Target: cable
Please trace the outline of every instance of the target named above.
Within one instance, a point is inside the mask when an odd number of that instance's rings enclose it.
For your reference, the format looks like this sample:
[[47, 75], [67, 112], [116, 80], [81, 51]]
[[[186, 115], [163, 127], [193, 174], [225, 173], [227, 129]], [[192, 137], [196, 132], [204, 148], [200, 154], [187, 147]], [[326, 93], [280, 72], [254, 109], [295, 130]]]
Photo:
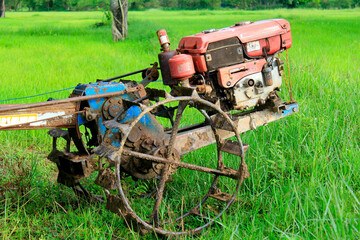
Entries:
[[0, 101], [1, 102], [9, 101], [18, 100], [30, 98], [36, 97], [49, 94], [59, 92], [68, 90], [76, 88], [74, 87], [69, 87], [71, 88], [67, 88], [59, 90], [43, 93], [35, 95], [29, 96], [24, 97], [16, 98], [1, 100]]
[[[35, 95], [23, 97], [17, 98], [8, 99], [0, 100], [0, 102], [4, 102], [8, 101], [19, 100], [31, 98], [40, 96], [54, 93], [59, 92], [65, 91], [67, 90], [74, 89], [76, 86], [72, 87], [67, 88], [54, 91], [47, 92]], [[157, 82], [164, 81], [162, 80], [158, 80], [154, 81], [143, 81], [146, 82]], [[169, 81], [171, 80], [163, 80], [165, 81]], [[135, 82], [139, 82], [141, 81], [137, 81]], [[129, 80], [132, 81], [134, 80]]]
[[293, 95], [292, 87], [291, 82], [291, 77], [290, 72], [289, 61], [288, 52], [286, 49], [286, 58], [287, 62], [288, 74], [289, 82], [290, 90], [289, 88], [290, 92], [290, 97], [292, 102], [294, 102]]
[[290, 98], [290, 102], [295, 102], [293, 98], [292, 88], [291, 84], [290, 73], [289, 61], [288, 52], [286, 49], [286, 59], [288, 72], [289, 76], [287, 81], [287, 77], [286, 74], [285, 69], [283, 70], [285, 82], [288, 89], [289, 94]]

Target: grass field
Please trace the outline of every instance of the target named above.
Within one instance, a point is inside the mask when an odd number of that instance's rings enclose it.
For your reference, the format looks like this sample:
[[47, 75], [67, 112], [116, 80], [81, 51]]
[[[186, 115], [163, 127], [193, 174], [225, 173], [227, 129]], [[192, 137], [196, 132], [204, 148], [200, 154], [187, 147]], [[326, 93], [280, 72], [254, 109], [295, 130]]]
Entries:
[[[360, 9], [344, 10], [292, 10], [284, 9], [267, 11], [164, 11], [154, 10], [129, 13], [129, 38], [125, 41], [117, 43], [112, 42], [110, 26], [95, 28], [93, 24], [102, 21], [102, 12], [7, 13], [6, 18], [0, 20], [0, 77], [1, 81], [0, 100], [27, 96], [75, 86], [79, 83], [93, 82], [98, 78], [105, 78], [144, 68], [156, 61], [159, 48], [155, 32], [161, 28], [166, 28], [173, 47], [184, 36], [196, 33], [205, 29], [225, 27], [244, 20], [254, 21], [271, 18], [284, 18], [290, 21], [292, 29], [293, 45], [289, 51], [291, 75], [295, 99], [300, 103], [300, 113], [245, 134], [242, 139], [251, 146], [246, 157], [251, 175], [244, 183], [240, 191], [241, 201], [235, 204], [220, 223], [208, 229], [194, 239], [279, 239], [360, 239], [360, 121], [360, 86]], [[51, 149], [51, 140], [44, 131], [0, 132], [0, 234], [1, 238], [86, 239], [102, 238], [109, 239], [139, 238], [136, 233], [131, 233], [120, 218], [105, 210], [104, 206], [96, 203], [76, 202], [75, 197], [69, 189], [56, 183], [56, 167], [46, 159], [46, 155]], [[48, 95], [2, 103], [12, 103], [44, 101], [49, 97], [66, 98], [72, 90], [68, 90]], [[283, 98], [288, 97], [284, 86]], [[154, 235], [148, 235], [146, 239], [153, 239]]]

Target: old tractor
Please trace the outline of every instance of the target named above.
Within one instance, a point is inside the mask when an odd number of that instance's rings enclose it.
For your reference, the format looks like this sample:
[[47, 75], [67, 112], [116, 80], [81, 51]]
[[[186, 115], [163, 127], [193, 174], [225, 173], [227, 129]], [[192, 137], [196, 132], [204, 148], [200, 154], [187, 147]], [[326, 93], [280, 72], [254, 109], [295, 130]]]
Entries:
[[[223, 214], [238, 198], [237, 194], [242, 183], [249, 175], [245, 159], [245, 153], [249, 147], [241, 141], [241, 134], [298, 112], [298, 105], [295, 101], [285, 102], [278, 96], [284, 74], [284, 63], [278, 55], [292, 46], [290, 23], [282, 18], [254, 22], [244, 21], [223, 29], [212, 29], [182, 38], [176, 50], [171, 51], [169, 39], [164, 29], [157, 32], [161, 48], [158, 59], [151, 67], [105, 80], [98, 80], [93, 83], [77, 85], [68, 98], [28, 104], [9, 104], [0, 106], [0, 130], [51, 129], [48, 133], [53, 139], [53, 149], [47, 158], [58, 166], [58, 182], [72, 188], [79, 196], [106, 202], [106, 208], [122, 217], [127, 225], [143, 234], [149, 231], [160, 235], [175, 236], [198, 233], [206, 227], [219, 220]], [[93, 179], [102, 195], [96, 195], [81, 184], [84, 178]], [[147, 88], [148, 83], [157, 81], [159, 74], [160, 69], [164, 88]], [[140, 73], [143, 80], [139, 82], [124, 79]]]

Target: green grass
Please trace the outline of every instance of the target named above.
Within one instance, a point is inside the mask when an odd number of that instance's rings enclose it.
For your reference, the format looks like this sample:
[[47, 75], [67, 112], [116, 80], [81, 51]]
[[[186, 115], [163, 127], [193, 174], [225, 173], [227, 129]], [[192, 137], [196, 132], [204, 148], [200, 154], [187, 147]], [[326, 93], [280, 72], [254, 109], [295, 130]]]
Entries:
[[[32, 95], [74, 86], [80, 83], [94, 82], [98, 78], [105, 78], [140, 69], [157, 60], [159, 49], [155, 31], [166, 27], [173, 49], [182, 37], [207, 29], [225, 27], [243, 20], [253, 21], [270, 18], [284, 18], [290, 21], [292, 29], [293, 45], [289, 52], [294, 95], [300, 106], [300, 113], [245, 134], [242, 139], [251, 146], [246, 156], [251, 174], [240, 190], [241, 201], [235, 204], [225, 215], [221, 223], [209, 228], [196, 238], [203, 239], [259, 239], [263, 238], [318, 239], [360, 239], [360, 151], [359, 88], [360, 76], [360, 9], [344, 10], [282, 10], [265, 11], [171, 11], [167, 12], [155, 10], [129, 13], [129, 38], [125, 41], [117, 43], [112, 42], [110, 26], [95, 28], [94, 24], [102, 19], [101, 12], [7, 13], [6, 19], [0, 19], [0, 77], [1, 81], [0, 100]], [[51, 140], [44, 131], [24, 131], [0, 132], [1, 149], [0, 154], [0, 237], [5, 238], [79, 238], [83, 239], [104, 238], [139, 238], [130, 232], [120, 218], [105, 210], [103, 205], [93, 203], [79, 202], [69, 189], [56, 183], [56, 167], [44, 158], [51, 148]], [[34, 98], [2, 103], [14, 103], [44, 101], [49, 95]], [[71, 90], [50, 95], [56, 98], [66, 98]], [[285, 86], [282, 96], [287, 97]]]

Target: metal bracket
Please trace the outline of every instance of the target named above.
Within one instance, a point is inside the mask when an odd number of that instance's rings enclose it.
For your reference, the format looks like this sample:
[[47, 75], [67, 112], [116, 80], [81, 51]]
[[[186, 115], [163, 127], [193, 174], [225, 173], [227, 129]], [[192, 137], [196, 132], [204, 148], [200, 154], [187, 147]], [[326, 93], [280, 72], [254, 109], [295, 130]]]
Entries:
[[96, 119], [97, 115], [97, 114], [91, 112], [91, 109], [87, 107], [84, 108], [85, 112], [85, 117], [87, 121], [92, 121]]

